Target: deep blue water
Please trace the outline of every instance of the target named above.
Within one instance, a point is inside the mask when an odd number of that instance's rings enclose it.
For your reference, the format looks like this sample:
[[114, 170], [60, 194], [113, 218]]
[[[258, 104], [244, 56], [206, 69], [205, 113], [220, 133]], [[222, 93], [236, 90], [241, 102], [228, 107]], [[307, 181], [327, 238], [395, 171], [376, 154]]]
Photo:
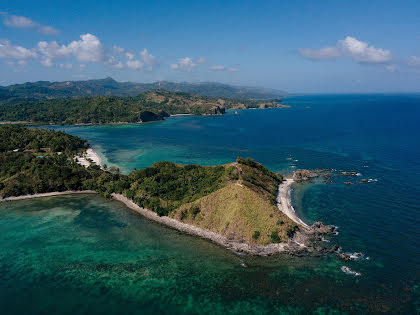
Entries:
[[[210, 310], [217, 305], [218, 312], [225, 308], [233, 312], [241, 309], [256, 313], [284, 311], [299, 313], [329, 311], [357, 313], [361, 312], [410, 313], [419, 312], [420, 252], [419, 214], [420, 206], [420, 123], [420, 95], [312, 95], [285, 98], [284, 103], [293, 106], [289, 109], [244, 110], [214, 117], [174, 117], [158, 123], [126, 126], [101, 126], [55, 127], [87, 139], [100, 153], [107, 164], [120, 166], [124, 172], [148, 166], [157, 161], [166, 160], [184, 164], [194, 163], [210, 165], [231, 162], [239, 156], [253, 158], [275, 171], [290, 173], [299, 168], [322, 168], [335, 169], [331, 185], [320, 181], [295, 185], [292, 198], [296, 211], [308, 224], [318, 220], [339, 226], [340, 234], [330, 241], [343, 247], [344, 252], [361, 252], [368, 258], [344, 264], [334, 257], [322, 258], [291, 258], [281, 257], [259, 260], [244, 258], [253, 268], [239, 272], [233, 267], [235, 259], [222, 249], [213, 249], [215, 254], [205, 257], [210, 260], [214, 259], [215, 269], [203, 274], [198, 283], [195, 273], [182, 273], [182, 279], [176, 278], [176, 271], [171, 269], [174, 286], [193, 280], [192, 291], [202, 292], [201, 304], [193, 299], [191, 311]], [[362, 273], [360, 277], [351, 276], [339, 271], [343, 264]], [[341, 171], [354, 171], [362, 173], [360, 177], [344, 177], [337, 174]], [[165, 244], [162, 248], [182, 257], [182, 246], [169, 248]], [[193, 257], [188, 256], [183, 267], [189, 269], [190, 260], [203, 260], [202, 252]], [[198, 251], [203, 241], [192, 241], [187, 237], [185, 241]], [[225, 286], [214, 283], [214, 277], [224, 279]], [[183, 294], [178, 296], [181, 306], [188, 302]], [[153, 224], [146, 222], [143, 228], [156, 228]], [[165, 294], [160, 303], [170, 305]], [[361, 179], [373, 179], [368, 183], [357, 183]], [[118, 282], [118, 274], [110, 274], [111, 278]], [[159, 283], [152, 283], [150, 288], [159, 288]], [[168, 289], [167, 284], [161, 282], [161, 289]], [[352, 181], [354, 185], [344, 185], [343, 181]], [[176, 235], [182, 244], [184, 236]], [[149, 268], [156, 272], [158, 264]], [[118, 234], [122, 242], [126, 236]], [[152, 241], [143, 235], [146, 243]], [[174, 260], [183, 265], [179, 257]], [[94, 309], [95, 301], [89, 301]], [[251, 297], [244, 292], [253, 292]], [[35, 208], [43, 207], [38, 203]]]

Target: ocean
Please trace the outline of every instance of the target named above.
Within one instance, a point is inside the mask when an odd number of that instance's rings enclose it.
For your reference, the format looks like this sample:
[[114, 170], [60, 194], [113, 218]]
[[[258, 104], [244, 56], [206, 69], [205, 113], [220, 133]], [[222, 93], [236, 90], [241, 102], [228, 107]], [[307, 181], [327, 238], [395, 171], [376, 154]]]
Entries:
[[[327, 245], [338, 244], [345, 253], [362, 253], [362, 259], [345, 263], [333, 255], [322, 257], [299, 257], [286, 255], [258, 258], [234, 254], [207, 241], [188, 236], [146, 220], [115, 201], [109, 201], [99, 196], [83, 195], [53, 197], [0, 204], [0, 302], [5, 313], [161, 313], [262, 314], [283, 313], [288, 314], [395, 313], [414, 314], [420, 312], [420, 229], [420, 184], [420, 95], [367, 95], [316, 95], [294, 96], [283, 99], [291, 108], [228, 111], [224, 116], [177, 116], [161, 122], [137, 125], [89, 126], [63, 126], [51, 127], [87, 139], [108, 166], [116, 165], [125, 173], [165, 160], [183, 164], [213, 165], [232, 162], [239, 156], [253, 158], [274, 171], [288, 174], [297, 169], [329, 169], [332, 175], [330, 184], [320, 180], [294, 185], [291, 197], [296, 212], [308, 224], [318, 221], [339, 226], [339, 234], [328, 239]], [[344, 265], [361, 274], [356, 276], [341, 271]], [[341, 176], [342, 171], [355, 171], [360, 176]]]

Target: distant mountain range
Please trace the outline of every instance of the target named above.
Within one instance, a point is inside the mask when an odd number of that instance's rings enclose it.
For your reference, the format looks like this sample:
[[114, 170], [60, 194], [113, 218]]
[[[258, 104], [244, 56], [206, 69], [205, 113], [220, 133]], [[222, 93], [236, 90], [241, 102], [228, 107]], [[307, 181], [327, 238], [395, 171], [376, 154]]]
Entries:
[[97, 80], [77, 81], [51, 82], [47, 81], [30, 82], [26, 83], [0, 87], [0, 102], [11, 102], [32, 101], [50, 99], [75, 98], [89, 96], [133, 96], [145, 92], [159, 89], [174, 92], [183, 92], [193, 94], [197, 94], [206, 96], [246, 100], [254, 99], [258, 100], [273, 99], [280, 98], [288, 94], [283, 91], [272, 89], [256, 87], [244, 87], [212, 82], [195, 83], [162, 81], [150, 83], [118, 82], [111, 78], [106, 78]]

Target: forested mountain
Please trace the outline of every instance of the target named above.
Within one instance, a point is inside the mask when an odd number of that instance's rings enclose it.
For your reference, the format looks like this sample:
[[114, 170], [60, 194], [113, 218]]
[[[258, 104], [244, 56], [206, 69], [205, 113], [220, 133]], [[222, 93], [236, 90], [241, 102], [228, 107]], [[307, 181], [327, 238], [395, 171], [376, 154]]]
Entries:
[[246, 100], [242, 101], [229, 99], [215, 98], [178, 92], [170, 92], [163, 90], [155, 90], [131, 97], [104, 96], [31, 101], [25, 101], [10, 103], [0, 103], [0, 121], [17, 122], [36, 124], [78, 124], [129, 123], [148, 122], [162, 120], [170, 115], [179, 114], [212, 115], [225, 113], [225, 109], [234, 108], [269, 107], [281, 107], [282, 105], [272, 102], [266, 102]]
[[111, 78], [82, 81], [51, 82], [47, 81], [30, 82], [26, 83], [0, 87], [0, 102], [15, 102], [27, 100], [38, 100], [68, 98], [72, 98], [90, 96], [134, 96], [149, 91], [160, 89], [167, 90], [173, 92], [182, 92], [207, 96], [246, 100], [251, 99], [270, 99], [283, 97], [286, 93], [282, 91], [256, 87], [243, 87], [211, 82], [196, 83], [161, 81], [150, 83], [118, 82]]

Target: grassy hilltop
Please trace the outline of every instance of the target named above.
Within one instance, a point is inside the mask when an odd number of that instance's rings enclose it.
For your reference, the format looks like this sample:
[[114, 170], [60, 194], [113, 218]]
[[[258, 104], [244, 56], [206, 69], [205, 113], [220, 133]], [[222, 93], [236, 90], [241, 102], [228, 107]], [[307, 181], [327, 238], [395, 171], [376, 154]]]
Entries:
[[11, 196], [69, 190], [94, 190], [106, 197], [110, 197], [112, 193], [122, 194], [140, 206], [151, 210], [162, 216], [169, 216], [179, 221], [212, 231], [236, 241], [251, 244], [266, 244], [286, 241], [296, 225], [277, 208], [275, 200], [278, 186], [282, 180], [282, 176], [267, 169], [260, 164], [250, 159], [238, 158], [236, 162], [220, 166], [179, 165], [169, 162], [159, 162], [150, 167], [135, 171], [128, 175], [121, 174], [116, 170], [103, 170], [94, 164], [86, 169], [74, 161], [74, 154], [84, 152], [89, 145], [84, 140], [64, 133], [48, 130], [29, 129], [15, 126], [0, 126], [0, 198]]

